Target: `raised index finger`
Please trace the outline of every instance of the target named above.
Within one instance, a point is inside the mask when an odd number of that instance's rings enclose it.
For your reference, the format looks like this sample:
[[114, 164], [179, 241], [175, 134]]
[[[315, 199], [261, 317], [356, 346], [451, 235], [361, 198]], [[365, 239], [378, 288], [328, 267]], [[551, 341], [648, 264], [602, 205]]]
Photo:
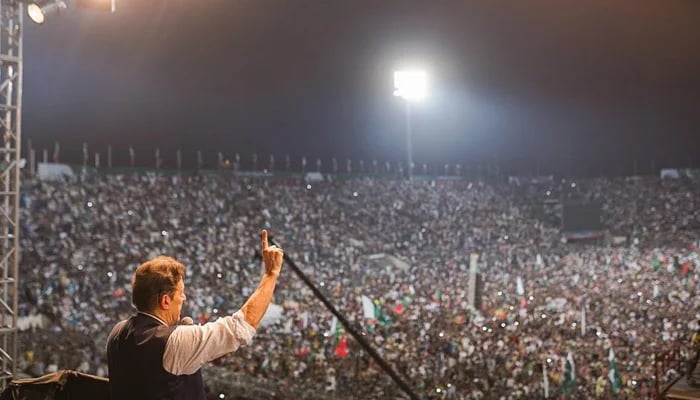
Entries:
[[262, 240], [262, 250], [264, 251], [268, 249], [268, 234], [267, 230], [263, 229], [262, 232], [261, 236]]

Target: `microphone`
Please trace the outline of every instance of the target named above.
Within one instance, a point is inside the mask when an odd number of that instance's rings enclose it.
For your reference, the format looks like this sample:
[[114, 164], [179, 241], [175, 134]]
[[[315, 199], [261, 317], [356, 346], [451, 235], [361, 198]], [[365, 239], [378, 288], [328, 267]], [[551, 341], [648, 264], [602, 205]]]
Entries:
[[179, 321], [179, 325], [193, 325], [194, 323], [193, 319], [191, 317], [187, 316], [185, 316]]

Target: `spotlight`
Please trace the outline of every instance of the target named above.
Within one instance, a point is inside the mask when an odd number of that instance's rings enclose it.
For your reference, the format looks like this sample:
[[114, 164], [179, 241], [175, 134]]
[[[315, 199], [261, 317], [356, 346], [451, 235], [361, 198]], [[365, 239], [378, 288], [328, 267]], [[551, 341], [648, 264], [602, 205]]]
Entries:
[[62, 9], [68, 8], [64, 0], [37, 0], [32, 2], [27, 5], [27, 13], [30, 19], [34, 22], [38, 24], [43, 24], [45, 21], [47, 15], [58, 12]]

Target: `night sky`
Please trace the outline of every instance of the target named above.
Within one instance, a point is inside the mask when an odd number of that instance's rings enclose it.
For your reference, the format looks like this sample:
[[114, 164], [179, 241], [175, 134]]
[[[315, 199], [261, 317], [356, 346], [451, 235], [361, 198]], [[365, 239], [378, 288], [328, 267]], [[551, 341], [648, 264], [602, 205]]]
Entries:
[[393, 69], [405, 66], [425, 67], [431, 78], [429, 98], [413, 107], [414, 160], [419, 163], [498, 163], [509, 172], [554, 172], [569, 168], [611, 170], [630, 169], [635, 159], [640, 170], [667, 165], [700, 165], [700, 0], [549, 0], [398, 1], [380, 0], [119, 0], [116, 15], [72, 7], [38, 27], [25, 18], [23, 135], [37, 147], [52, 150], [54, 141], [61, 142], [61, 161], [80, 162], [82, 142], [104, 153], [108, 143], [114, 147], [115, 163], [127, 163], [127, 147], [134, 146], [139, 163], [152, 165], [154, 147], [159, 146], [167, 164], [174, 167], [175, 149], [182, 148], [186, 163], [194, 163], [196, 149], [202, 149], [208, 164], [215, 164], [217, 150], [229, 158], [238, 151], [246, 163], [255, 152], [265, 162], [272, 152], [281, 166], [285, 154], [323, 160], [326, 167], [332, 158], [403, 160], [406, 151], [403, 101], [393, 96]]

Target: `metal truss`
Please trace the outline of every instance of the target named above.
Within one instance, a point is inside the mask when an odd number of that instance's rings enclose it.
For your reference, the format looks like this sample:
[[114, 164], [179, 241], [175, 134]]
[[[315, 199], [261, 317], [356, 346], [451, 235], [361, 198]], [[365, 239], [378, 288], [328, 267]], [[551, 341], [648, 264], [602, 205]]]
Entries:
[[17, 323], [19, 238], [19, 211], [21, 120], [22, 82], [22, 16], [23, 4], [18, 0], [0, 0], [0, 136], [2, 140], [0, 144], [0, 387], [4, 388], [14, 378], [18, 352]]

